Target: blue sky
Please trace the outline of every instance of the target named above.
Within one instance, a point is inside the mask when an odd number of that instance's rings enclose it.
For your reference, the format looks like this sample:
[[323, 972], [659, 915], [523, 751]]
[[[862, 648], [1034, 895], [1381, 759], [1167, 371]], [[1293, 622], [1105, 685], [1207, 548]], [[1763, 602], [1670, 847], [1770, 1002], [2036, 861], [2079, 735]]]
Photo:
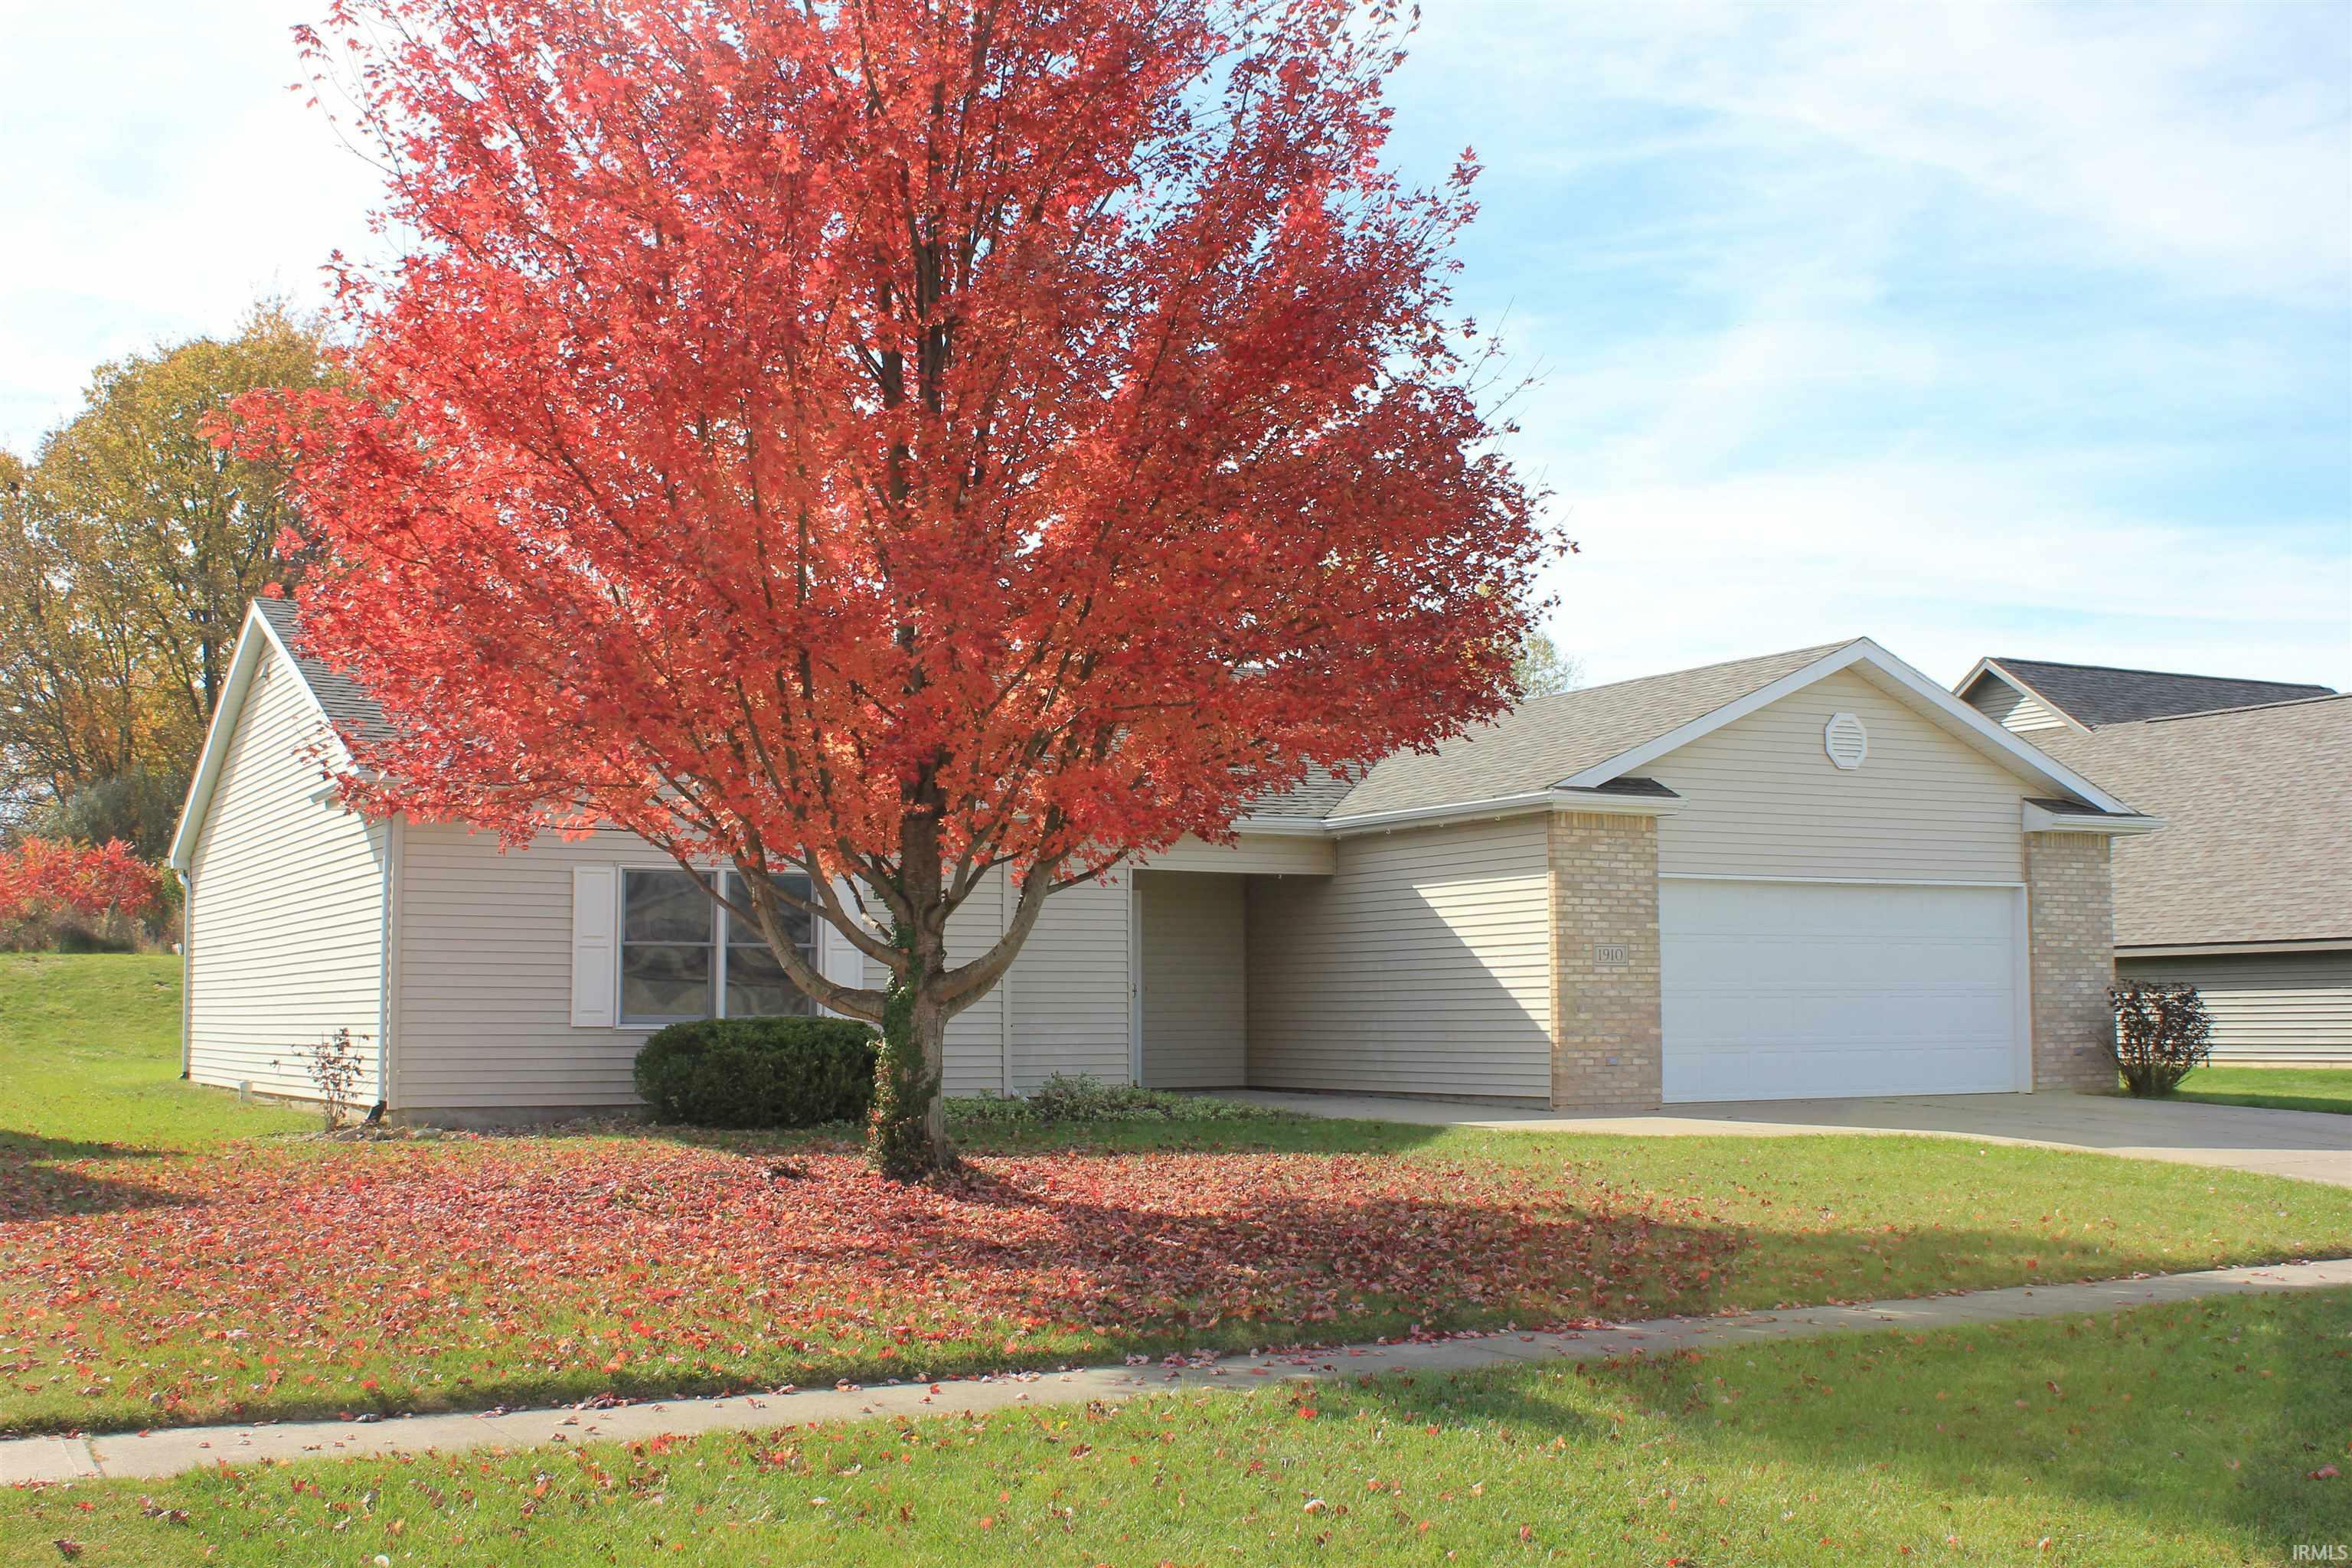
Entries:
[[[2352, 684], [2352, 9], [2336, 5], [1726, 7], [1435, 1], [1396, 89], [1398, 161], [1428, 178], [1470, 145], [1487, 167], [1459, 292], [1528, 375], [1512, 449], [1584, 549], [1552, 574], [1554, 637], [1598, 681], [1864, 633], [1947, 681], [1983, 652]], [[316, 6], [237, 0], [200, 6], [95, 3], [11, 16], [17, 72], [0, 108], [0, 155], [17, 184], [0, 263], [0, 441], [22, 452], [74, 407], [90, 363], [159, 337], [227, 327], [257, 290], [313, 294], [317, 263], [334, 247], [363, 250], [371, 175], [284, 87], [297, 76], [285, 29]]]

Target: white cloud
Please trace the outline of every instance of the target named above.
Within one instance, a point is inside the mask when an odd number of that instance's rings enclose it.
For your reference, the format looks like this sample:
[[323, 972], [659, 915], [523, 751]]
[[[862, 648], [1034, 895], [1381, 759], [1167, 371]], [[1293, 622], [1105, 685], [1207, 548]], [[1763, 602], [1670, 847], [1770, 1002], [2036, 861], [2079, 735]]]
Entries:
[[358, 251], [369, 242], [362, 217], [376, 191], [374, 174], [338, 143], [323, 115], [288, 88], [303, 75], [289, 30], [323, 8], [305, 0], [224, 0], [199, 5], [112, 4], [9, 7], [9, 88], [0, 98], [0, 164], [10, 171], [8, 239], [0, 258], [0, 443], [27, 453], [40, 433], [71, 414], [95, 362], [176, 336], [228, 330], [257, 295], [282, 291], [310, 306], [322, 301], [318, 269], [337, 247]]
[[2347, 180], [2344, 77], [2348, 53], [2341, 13], [2330, 7], [2259, 5], [2115, 8], [2026, 5], [1698, 5], [1529, 7], [1507, 3], [1445, 7], [1419, 41], [1435, 75], [1457, 79], [1473, 63], [1528, 107], [1590, 118], [1594, 103], [1665, 107], [1727, 121], [1686, 133], [1695, 144], [1796, 154], [1810, 142], [1833, 145], [1886, 170], [1946, 177], [2040, 220], [2037, 243], [2060, 243], [2086, 261], [2159, 268], [2179, 283], [2220, 293], [2339, 298], [2352, 267], [2352, 180]]
[[1802, 472], [1596, 490], [1570, 500], [1565, 519], [1583, 552], [1552, 573], [1554, 637], [1563, 650], [1582, 655], [1596, 682], [1866, 634], [1939, 679], [1955, 679], [1977, 656], [1992, 653], [2352, 685], [2352, 564], [2326, 528], [2242, 540], [2221, 551], [2192, 529], [2112, 515], [2075, 494], [2080, 477], [2031, 464], [2005, 469], [1889, 460]]

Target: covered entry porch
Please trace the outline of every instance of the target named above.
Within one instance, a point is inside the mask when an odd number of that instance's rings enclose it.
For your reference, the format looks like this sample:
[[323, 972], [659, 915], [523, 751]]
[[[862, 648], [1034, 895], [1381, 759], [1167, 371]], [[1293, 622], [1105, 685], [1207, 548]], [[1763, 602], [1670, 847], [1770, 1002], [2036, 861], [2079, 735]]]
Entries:
[[1185, 845], [1132, 872], [1131, 957], [1132, 1078], [1145, 1087], [1189, 1089], [1248, 1088], [1252, 906], [1265, 903], [1267, 883], [1297, 879], [1328, 881], [1332, 868], [1331, 846], [1325, 839], [1304, 837], [1246, 839], [1233, 847]]

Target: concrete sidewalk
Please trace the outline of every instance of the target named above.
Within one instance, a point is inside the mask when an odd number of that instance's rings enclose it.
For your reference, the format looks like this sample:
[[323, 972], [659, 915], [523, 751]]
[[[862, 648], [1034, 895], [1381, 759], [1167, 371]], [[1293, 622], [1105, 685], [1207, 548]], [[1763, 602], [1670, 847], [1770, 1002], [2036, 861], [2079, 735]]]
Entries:
[[1592, 1116], [1562, 1115], [1544, 1109], [1372, 1096], [1241, 1090], [1225, 1095], [1308, 1115], [1527, 1131], [1566, 1131], [1643, 1136], [1791, 1136], [1832, 1133], [1894, 1133], [1955, 1137], [1987, 1142], [2086, 1151], [2163, 1162], [2234, 1169], [2352, 1186], [2352, 1115], [2057, 1092], [1802, 1100], [1678, 1105], [1656, 1113]]
[[36, 1437], [0, 1443], [0, 1485], [111, 1479], [156, 1479], [217, 1465], [371, 1457], [593, 1441], [620, 1441], [863, 1418], [975, 1415], [1013, 1407], [1121, 1401], [1161, 1392], [1250, 1386], [1255, 1380], [1311, 1381], [1401, 1372], [1448, 1373], [1549, 1361], [1581, 1361], [1887, 1329], [1923, 1331], [2126, 1309], [2215, 1296], [2352, 1286], [2352, 1258], [2215, 1270], [2086, 1284], [2019, 1287], [1919, 1299], [1706, 1318], [1669, 1319], [1578, 1331], [1493, 1334], [1412, 1344], [1350, 1346], [1310, 1352], [1115, 1367], [618, 1406], [397, 1417], [377, 1423], [317, 1422], [188, 1428], [80, 1437]]

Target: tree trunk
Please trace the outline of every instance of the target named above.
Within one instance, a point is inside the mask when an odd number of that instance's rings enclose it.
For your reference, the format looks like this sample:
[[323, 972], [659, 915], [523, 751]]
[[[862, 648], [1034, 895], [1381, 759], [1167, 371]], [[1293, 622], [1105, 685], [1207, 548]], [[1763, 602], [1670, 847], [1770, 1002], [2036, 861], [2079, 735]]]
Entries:
[[933, 946], [902, 929], [894, 932], [894, 941], [909, 957], [906, 974], [894, 979], [887, 991], [877, 1069], [876, 1093], [868, 1121], [867, 1153], [876, 1171], [889, 1180], [918, 1182], [953, 1170], [958, 1162], [947, 1136], [941, 1094], [944, 1068], [944, 1035], [949, 1011], [935, 994], [943, 963]]

